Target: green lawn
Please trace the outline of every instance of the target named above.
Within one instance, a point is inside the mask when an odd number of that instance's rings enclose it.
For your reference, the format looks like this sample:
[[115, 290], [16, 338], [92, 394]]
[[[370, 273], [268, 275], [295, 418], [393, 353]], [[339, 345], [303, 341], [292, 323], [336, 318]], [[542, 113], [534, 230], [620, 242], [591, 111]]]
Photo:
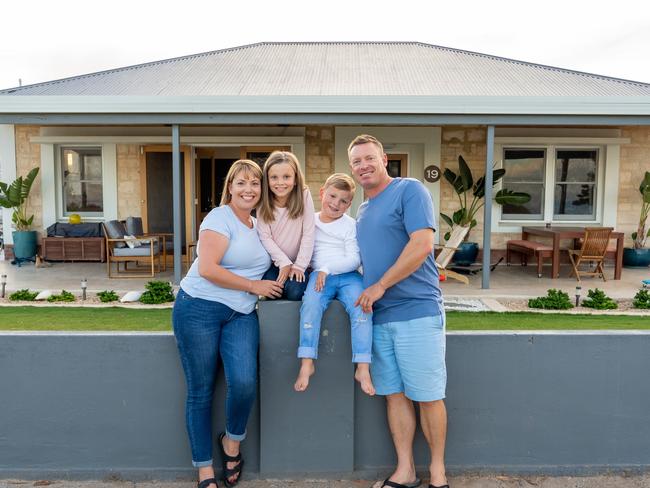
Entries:
[[[130, 309], [117, 307], [109, 308], [57, 307], [25, 307], [0, 307], [0, 330], [56, 330], [79, 331], [171, 331], [171, 309]], [[471, 312], [448, 312], [448, 330], [583, 330], [606, 329], [622, 330], [627, 329], [650, 329], [650, 316], [619, 316], [522, 313]]]

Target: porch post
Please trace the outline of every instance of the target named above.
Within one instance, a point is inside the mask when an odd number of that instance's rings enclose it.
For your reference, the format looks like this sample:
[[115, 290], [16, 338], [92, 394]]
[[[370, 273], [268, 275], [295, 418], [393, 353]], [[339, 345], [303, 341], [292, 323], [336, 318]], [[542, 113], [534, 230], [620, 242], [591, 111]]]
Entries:
[[173, 255], [174, 261], [174, 284], [179, 285], [181, 278], [182, 264], [182, 235], [183, 229], [181, 219], [181, 175], [180, 152], [180, 126], [177, 124], [172, 124], [172, 139], [173, 187], [173, 243], [174, 251]]
[[485, 197], [484, 214], [483, 239], [482, 289], [490, 289], [490, 280], [491, 228], [493, 177], [494, 130], [494, 126], [490, 124], [487, 128], [486, 155], [485, 174]]

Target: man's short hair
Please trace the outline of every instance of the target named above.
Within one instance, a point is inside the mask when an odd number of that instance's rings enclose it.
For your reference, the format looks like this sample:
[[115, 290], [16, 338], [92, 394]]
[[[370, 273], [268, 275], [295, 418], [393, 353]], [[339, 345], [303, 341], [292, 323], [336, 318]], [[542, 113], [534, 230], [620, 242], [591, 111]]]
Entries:
[[379, 140], [375, 137], [371, 135], [366, 134], [362, 134], [355, 137], [348, 147], [348, 155], [349, 155], [354, 146], [371, 143], [377, 146], [382, 154], [384, 154], [384, 150], [383, 146]]
[[356, 189], [356, 185], [353, 179], [348, 175], [344, 173], [335, 173], [328, 177], [323, 186], [324, 190], [325, 189], [331, 186], [339, 190], [351, 192], [353, 195]]

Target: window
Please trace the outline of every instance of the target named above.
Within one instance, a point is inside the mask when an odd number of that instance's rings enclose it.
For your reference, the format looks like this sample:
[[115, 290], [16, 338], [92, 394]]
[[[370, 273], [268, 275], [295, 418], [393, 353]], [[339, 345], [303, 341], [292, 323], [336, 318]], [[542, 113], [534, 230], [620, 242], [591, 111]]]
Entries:
[[592, 222], [597, 220], [597, 207], [596, 202], [599, 168], [599, 150], [595, 148], [561, 148], [550, 146], [543, 148], [503, 148], [503, 167], [506, 171], [502, 187], [514, 191], [526, 192], [531, 195], [531, 201], [522, 205], [503, 205], [501, 215], [502, 220], [561, 221], [577, 221]]
[[552, 219], [557, 220], [581, 218], [587, 217], [591, 220], [595, 218], [595, 198], [598, 155], [597, 150], [563, 150], [556, 150], [555, 167], [554, 214]]
[[104, 210], [103, 197], [102, 170], [102, 152], [100, 147], [61, 147], [61, 172], [63, 215], [68, 215], [72, 213], [78, 213], [88, 215], [102, 215]]
[[546, 153], [545, 149], [504, 149], [504, 168], [506, 172], [503, 178], [503, 187], [513, 191], [527, 193], [532, 196], [530, 201], [521, 205], [504, 205], [502, 212], [504, 218], [522, 220], [542, 220], [544, 216], [544, 186]]

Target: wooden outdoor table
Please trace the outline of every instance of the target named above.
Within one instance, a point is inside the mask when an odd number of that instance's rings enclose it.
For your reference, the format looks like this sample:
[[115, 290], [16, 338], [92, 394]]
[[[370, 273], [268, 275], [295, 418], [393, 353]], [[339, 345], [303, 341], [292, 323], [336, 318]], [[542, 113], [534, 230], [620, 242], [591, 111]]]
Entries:
[[[527, 241], [530, 235], [551, 238], [553, 248], [551, 278], [559, 278], [560, 260], [560, 239], [575, 239], [584, 238], [585, 228], [577, 227], [560, 227], [558, 226], [544, 227], [527, 226], [522, 228], [522, 239]], [[611, 237], [616, 239], [615, 269], [614, 280], [620, 280], [623, 260], [624, 237], [624, 233], [616, 231], [612, 231]]]

